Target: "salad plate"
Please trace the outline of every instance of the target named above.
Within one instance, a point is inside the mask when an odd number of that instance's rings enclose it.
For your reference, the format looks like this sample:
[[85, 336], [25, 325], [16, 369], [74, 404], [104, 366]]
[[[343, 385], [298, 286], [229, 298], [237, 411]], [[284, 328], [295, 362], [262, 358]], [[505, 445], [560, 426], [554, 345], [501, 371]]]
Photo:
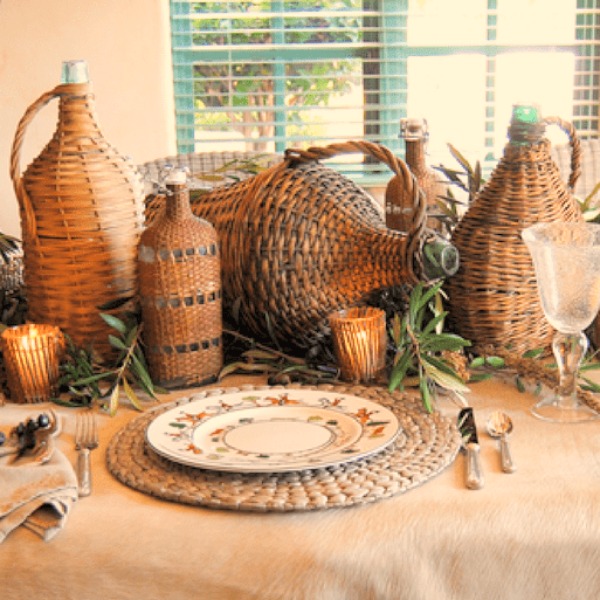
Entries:
[[282, 472], [325, 467], [360, 459], [382, 450], [392, 443], [400, 432], [399, 421], [391, 410], [375, 402], [343, 393], [308, 390], [265, 389], [233, 392], [217, 396], [206, 396], [174, 407], [160, 414], [151, 421], [146, 430], [146, 440], [149, 446], [161, 456], [178, 463], [199, 468], [242, 473], [263, 472]]

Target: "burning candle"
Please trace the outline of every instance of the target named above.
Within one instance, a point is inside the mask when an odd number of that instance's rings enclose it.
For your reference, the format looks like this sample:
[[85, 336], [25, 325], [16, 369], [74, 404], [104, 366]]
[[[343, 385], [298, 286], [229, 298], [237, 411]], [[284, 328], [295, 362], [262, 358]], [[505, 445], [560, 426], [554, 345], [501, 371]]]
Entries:
[[340, 369], [342, 380], [356, 382], [366, 382], [374, 378], [383, 370], [385, 365], [386, 333], [385, 311], [370, 307], [354, 307], [331, 314], [328, 320], [331, 328], [334, 350]]
[[60, 358], [64, 348], [64, 340], [59, 328], [51, 325], [33, 324], [28, 324], [5, 329], [0, 338], [0, 347], [2, 351], [11, 400], [21, 403], [47, 402], [55, 393], [59, 375]]

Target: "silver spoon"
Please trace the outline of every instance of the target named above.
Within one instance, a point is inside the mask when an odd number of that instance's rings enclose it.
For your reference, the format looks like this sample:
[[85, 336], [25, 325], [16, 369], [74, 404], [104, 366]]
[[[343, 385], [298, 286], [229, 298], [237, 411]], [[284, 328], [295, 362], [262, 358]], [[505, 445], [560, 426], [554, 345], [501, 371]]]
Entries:
[[500, 411], [495, 411], [490, 416], [487, 422], [487, 430], [489, 435], [495, 439], [499, 439], [500, 445], [501, 460], [502, 470], [507, 473], [512, 473], [517, 469], [512, 460], [508, 442], [508, 436], [511, 432], [513, 428], [513, 423], [508, 415]]

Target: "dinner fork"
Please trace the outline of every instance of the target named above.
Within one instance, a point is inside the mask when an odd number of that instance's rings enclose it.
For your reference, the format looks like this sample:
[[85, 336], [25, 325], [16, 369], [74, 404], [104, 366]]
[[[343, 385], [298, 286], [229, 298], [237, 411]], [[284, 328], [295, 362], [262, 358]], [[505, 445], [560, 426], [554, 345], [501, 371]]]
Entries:
[[78, 490], [78, 495], [81, 497], [90, 495], [92, 490], [92, 482], [90, 464], [90, 451], [98, 447], [98, 437], [97, 426], [95, 416], [91, 413], [87, 411], [77, 414], [76, 420], [75, 446], [78, 453], [77, 468]]

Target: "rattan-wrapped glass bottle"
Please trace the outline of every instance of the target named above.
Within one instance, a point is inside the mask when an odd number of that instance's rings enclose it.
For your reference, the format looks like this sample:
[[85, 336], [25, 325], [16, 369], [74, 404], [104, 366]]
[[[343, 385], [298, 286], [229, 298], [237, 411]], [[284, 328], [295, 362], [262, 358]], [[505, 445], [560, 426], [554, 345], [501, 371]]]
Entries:
[[[428, 166], [426, 158], [426, 147], [429, 134], [427, 120], [419, 118], [403, 118], [400, 122], [401, 131], [400, 135], [405, 141], [405, 161], [426, 197], [428, 217], [439, 212], [437, 207], [438, 197], [446, 195], [446, 186], [438, 178], [434, 170]], [[388, 227], [398, 230], [406, 230], [407, 224], [407, 214], [411, 212], [412, 206], [399, 206], [386, 197], [386, 223]], [[427, 222], [428, 228], [442, 233], [444, 229], [439, 219], [428, 218]]]
[[[508, 133], [509, 141], [504, 150], [504, 155], [454, 231], [452, 241], [460, 253], [461, 263], [458, 271], [447, 283], [450, 311], [449, 320], [452, 330], [471, 341], [477, 349], [484, 350], [489, 346], [501, 348], [510, 347], [518, 353], [547, 346], [551, 343], [553, 331], [545, 318], [539, 302], [535, 273], [530, 255], [521, 237], [523, 229], [538, 222], [549, 221], [579, 221], [583, 218], [578, 204], [572, 193], [579, 171], [579, 141], [571, 124], [553, 116], [541, 120], [537, 106], [515, 105]], [[567, 187], [550, 155], [550, 142], [543, 137], [547, 124], [557, 124], [569, 137], [572, 148], [572, 173]]]
[[[18, 126], [12, 147], [10, 171], [20, 209], [24, 257], [24, 274], [28, 305], [28, 320], [57, 325], [79, 345], [93, 348], [101, 354], [111, 354], [108, 336], [112, 329], [100, 318], [101, 306], [116, 306], [135, 296], [137, 289], [137, 249], [143, 226], [143, 185], [132, 164], [109, 144], [100, 131], [95, 112], [95, 100], [88, 78], [86, 61], [68, 61], [63, 64], [62, 83], [42, 96], [27, 109]], [[55, 98], [59, 98], [58, 123], [53, 137], [40, 154], [21, 175], [20, 156], [27, 127], [39, 110]]]
[[194, 216], [191, 210], [185, 172], [175, 169], [168, 177], [165, 209], [142, 234], [139, 249], [139, 282], [143, 327], [143, 333], [150, 373], [155, 382], [167, 388], [188, 387], [213, 382], [222, 367], [222, 300], [219, 245], [215, 229], [209, 222]]

